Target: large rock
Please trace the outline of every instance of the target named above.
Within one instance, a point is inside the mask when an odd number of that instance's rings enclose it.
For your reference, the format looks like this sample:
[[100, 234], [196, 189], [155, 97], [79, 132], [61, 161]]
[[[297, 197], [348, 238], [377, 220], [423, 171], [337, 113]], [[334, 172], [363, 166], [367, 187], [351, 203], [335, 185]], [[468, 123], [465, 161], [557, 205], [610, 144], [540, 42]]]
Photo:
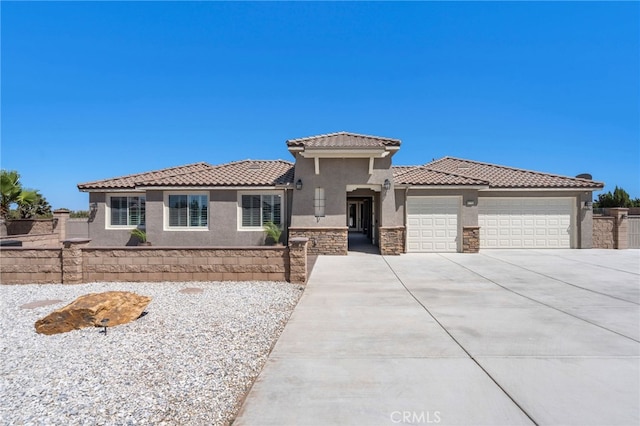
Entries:
[[[70, 304], [53, 312], [35, 323], [36, 332], [48, 335], [62, 333], [81, 328], [106, 325], [110, 327], [130, 322], [140, 317], [147, 306], [151, 301], [151, 297], [143, 296], [129, 292], [111, 291], [109, 292], [88, 294], [80, 297]], [[109, 322], [102, 323], [105, 318]]]

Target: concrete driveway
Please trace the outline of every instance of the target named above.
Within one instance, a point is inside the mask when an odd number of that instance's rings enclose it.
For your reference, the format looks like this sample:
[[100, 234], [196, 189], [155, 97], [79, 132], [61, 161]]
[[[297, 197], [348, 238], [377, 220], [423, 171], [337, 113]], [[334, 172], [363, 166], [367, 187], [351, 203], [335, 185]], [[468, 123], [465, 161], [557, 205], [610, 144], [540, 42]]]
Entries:
[[304, 294], [233, 425], [391, 425], [396, 424], [489, 425], [640, 425], [640, 250], [492, 250], [477, 254], [410, 254], [394, 257], [360, 254], [343, 257], [319, 257]]

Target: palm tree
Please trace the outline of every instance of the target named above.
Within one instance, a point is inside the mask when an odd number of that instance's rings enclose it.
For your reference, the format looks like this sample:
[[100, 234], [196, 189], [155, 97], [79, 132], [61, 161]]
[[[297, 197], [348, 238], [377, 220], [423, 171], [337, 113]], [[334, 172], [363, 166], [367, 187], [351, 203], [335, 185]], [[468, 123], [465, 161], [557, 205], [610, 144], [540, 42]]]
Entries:
[[23, 189], [20, 181], [20, 176], [17, 171], [8, 171], [4, 169], [0, 171], [0, 218], [6, 220], [8, 219], [11, 205], [15, 203], [20, 205], [31, 204], [37, 202], [37, 192]]

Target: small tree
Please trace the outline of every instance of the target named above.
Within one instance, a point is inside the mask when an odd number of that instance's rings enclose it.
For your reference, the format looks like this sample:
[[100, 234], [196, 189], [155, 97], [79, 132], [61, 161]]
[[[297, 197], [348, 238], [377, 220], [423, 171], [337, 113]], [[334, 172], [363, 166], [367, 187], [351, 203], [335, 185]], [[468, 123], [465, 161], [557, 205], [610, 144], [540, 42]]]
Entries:
[[622, 188], [616, 186], [612, 194], [611, 190], [607, 193], [599, 194], [595, 207], [600, 208], [627, 207], [640, 207], [640, 197], [632, 200], [627, 192]]
[[20, 176], [17, 171], [9, 171], [2, 169], [0, 172], [0, 218], [7, 220], [9, 217], [10, 209], [13, 204], [21, 205], [32, 204], [37, 201], [37, 195], [35, 191], [23, 189], [20, 180]]

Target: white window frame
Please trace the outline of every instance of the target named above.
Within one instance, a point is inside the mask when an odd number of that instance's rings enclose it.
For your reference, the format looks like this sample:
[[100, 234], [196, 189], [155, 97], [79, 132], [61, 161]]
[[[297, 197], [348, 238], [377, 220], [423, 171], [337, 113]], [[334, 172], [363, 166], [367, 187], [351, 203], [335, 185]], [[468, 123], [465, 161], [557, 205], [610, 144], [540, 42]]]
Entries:
[[[115, 230], [120, 229], [133, 229], [140, 228], [145, 229], [146, 225], [146, 193], [138, 193], [124, 192], [120, 193], [116, 192], [114, 193], [106, 193], [105, 200], [105, 229], [111, 229]], [[145, 197], [145, 225], [111, 225], [111, 197]]]
[[[238, 191], [237, 198], [237, 231], [262, 231], [264, 230], [263, 226], [254, 226], [248, 227], [242, 226], [242, 195], [251, 195], [253, 196], [258, 195], [262, 196], [265, 195], [279, 195], [281, 203], [280, 208], [281, 221], [280, 226], [283, 229], [285, 225], [286, 209], [284, 191], [268, 191], [257, 190], [253, 191]], [[262, 221], [262, 213], [260, 216]]]
[[[163, 194], [163, 231], [179, 231], [202, 232], [209, 231], [211, 222], [211, 194], [207, 191], [204, 192], [200, 191], [195, 192], [193, 191], [165, 191]], [[170, 226], [169, 223], [170, 219], [169, 196], [174, 195], [199, 196], [207, 196], [207, 226]]]
[[325, 190], [321, 187], [316, 187], [314, 193], [314, 217], [319, 218], [325, 217], [326, 201]]

